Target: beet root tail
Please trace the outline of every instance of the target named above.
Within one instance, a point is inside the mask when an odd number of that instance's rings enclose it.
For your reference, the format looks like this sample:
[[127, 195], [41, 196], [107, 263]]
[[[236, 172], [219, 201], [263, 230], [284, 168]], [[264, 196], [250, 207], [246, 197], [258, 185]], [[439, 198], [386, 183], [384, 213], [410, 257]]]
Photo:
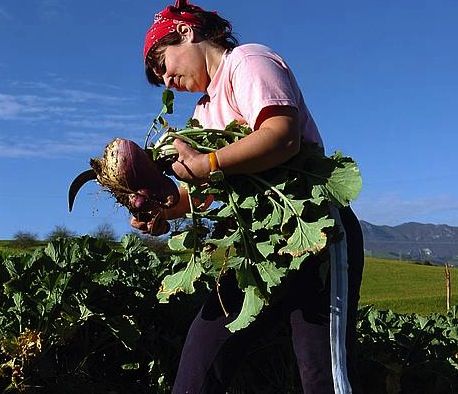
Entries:
[[68, 198], [68, 202], [69, 212], [71, 212], [73, 207], [74, 201], [78, 192], [84, 184], [91, 180], [96, 180], [97, 178], [96, 172], [92, 168], [83, 172], [76, 177], [71, 184], [69, 188]]

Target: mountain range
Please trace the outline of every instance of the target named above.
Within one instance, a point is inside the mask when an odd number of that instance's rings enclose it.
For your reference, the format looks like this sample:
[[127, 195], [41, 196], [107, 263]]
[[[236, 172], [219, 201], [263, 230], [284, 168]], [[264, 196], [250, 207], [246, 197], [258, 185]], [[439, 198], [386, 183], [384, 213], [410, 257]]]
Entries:
[[446, 225], [425, 224], [413, 222], [405, 223], [396, 226], [376, 225], [364, 221], [360, 221], [364, 238], [364, 246], [366, 256], [380, 257], [393, 259], [406, 260], [412, 260], [437, 264], [449, 263], [454, 265], [458, 265], [458, 227]]

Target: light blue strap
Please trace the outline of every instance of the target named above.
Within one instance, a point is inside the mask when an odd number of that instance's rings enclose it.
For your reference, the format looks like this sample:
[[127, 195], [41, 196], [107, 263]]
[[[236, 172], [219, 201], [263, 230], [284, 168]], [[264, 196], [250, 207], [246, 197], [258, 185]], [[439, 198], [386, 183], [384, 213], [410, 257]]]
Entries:
[[330, 331], [330, 339], [332, 370], [335, 394], [351, 394], [352, 392], [347, 374], [346, 351], [347, 300], [348, 288], [348, 271], [347, 250], [346, 235], [343, 227], [338, 209], [335, 207], [331, 207], [331, 215], [334, 219], [343, 236], [341, 240], [330, 245], [331, 288]]

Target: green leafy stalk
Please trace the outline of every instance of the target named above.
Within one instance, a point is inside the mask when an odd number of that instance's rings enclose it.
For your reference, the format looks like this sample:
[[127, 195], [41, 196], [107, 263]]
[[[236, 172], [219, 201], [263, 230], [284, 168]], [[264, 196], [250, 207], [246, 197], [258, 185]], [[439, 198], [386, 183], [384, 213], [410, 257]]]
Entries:
[[[190, 259], [185, 269], [171, 275], [166, 276], [162, 282], [161, 288], [158, 294], [159, 301], [163, 303], [168, 301], [169, 297], [180, 291], [191, 295], [195, 290], [194, 283], [201, 276], [204, 271], [201, 261], [201, 249], [202, 245], [199, 241], [199, 234], [195, 231], [186, 231], [174, 237], [168, 242], [172, 250], [180, 251], [184, 251], [188, 249], [190, 244], [192, 244], [191, 248], [192, 252]], [[188, 193], [191, 216], [193, 224], [193, 229], [197, 229], [198, 224], [191, 195], [192, 194]]]
[[226, 326], [231, 332], [234, 332], [247, 327], [256, 317], [261, 311], [265, 305], [265, 301], [261, 295], [255, 278], [252, 271], [252, 266], [245, 264], [240, 267], [237, 273], [237, 278], [239, 283], [239, 287], [244, 291], [244, 299], [241, 311], [235, 320], [234, 320]]
[[[159, 132], [161, 128], [166, 127], [167, 123], [163, 117], [163, 115], [168, 114], [173, 114], [173, 105], [174, 95], [171, 90], [166, 89], [163, 93], [162, 98], [163, 106], [160, 112], [153, 120], [147, 132], [145, 139], [144, 145], [144, 149], [146, 149], [148, 145], [149, 139], [153, 131]], [[159, 123], [162, 127], [157, 127]]]
[[[188, 263], [177, 272], [165, 277], [158, 295], [160, 302], [167, 302], [171, 296], [181, 292], [192, 294], [195, 290], [194, 285], [196, 281], [209, 281], [218, 287], [221, 275], [228, 270], [235, 270], [239, 288], [244, 292], [243, 306], [235, 319], [227, 326], [229, 330], [234, 331], [247, 327], [268, 303], [275, 290], [291, 270], [299, 269], [309, 255], [321, 253], [332, 240], [331, 235], [336, 223], [330, 216], [329, 205], [344, 206], [357, 197], [361, 187], [361, 177], [356, 164], [353, 160], [338, 153], [330, 157], [325, 156], [322, 149], [315, 145], [302, 144], [300, 153], [286, 164], [262, 173], [227, 177], [224, 181], [218, 183], [195, 186], [189, 194], [204, 195], [212, 194], [219, 203], [204, 212], [196, 212], [192, 207], [191, 214], [193, 226], [174, 235], [169, 241], [169, 247], [176, 252], [191, 251], [191, 257]], [[172, 145], [175, 139], [181, 139], [200, 152], [210, 152], [235, 142], [251, 132], [248, 128], [233, 122], [223, 130], [204, 129], [192, 120], [182, 130], [172, 128], [161, 119], [162, 134], [154, 145], [148, 147], [154, 160], [168, 160], [176, 154]], [[203, 257], [207, 246], [212, 250], [216, 247], [236, 252], [225, 257], [223, 266], [213, 263], [209, 257]], [[201, 227], [202, 219], [212, 223], [212, 230], [206, 240], [202, 238]], [[161, 114], [171, 105], [168, 101], [168, 107], [165, 103]], [[224, 311], [223, 300], [219, 300]]]

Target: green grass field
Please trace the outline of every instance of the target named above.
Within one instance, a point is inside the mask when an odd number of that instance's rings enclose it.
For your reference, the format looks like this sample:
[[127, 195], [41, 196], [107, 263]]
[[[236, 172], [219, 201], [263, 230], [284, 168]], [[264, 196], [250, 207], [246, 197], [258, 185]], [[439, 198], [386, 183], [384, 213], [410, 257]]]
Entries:
[[[389, 309], [401, 313], [409, 313], [413, 312], [426, 315], [433, 312], [446, 313], [446, 295], [444, 266], [428, 266], [400, 261], [376, 259], [368, 257], [366, 259], [362, 285], [360, 305], [372, 304], [381, 309]], [[452, 296], [451, 305], [458, 305], [458, 268], [451, 268], [451, 274]]]
[[36, 247], [47, 245], [45, 241], [39, 241], [35, 242], [28, 246], [18, 246], [14, 241], [6, 240], [0, 240], [0, 256], [4, 256], [15, 255], [20, 254], [24, 252], [33, 252]]

